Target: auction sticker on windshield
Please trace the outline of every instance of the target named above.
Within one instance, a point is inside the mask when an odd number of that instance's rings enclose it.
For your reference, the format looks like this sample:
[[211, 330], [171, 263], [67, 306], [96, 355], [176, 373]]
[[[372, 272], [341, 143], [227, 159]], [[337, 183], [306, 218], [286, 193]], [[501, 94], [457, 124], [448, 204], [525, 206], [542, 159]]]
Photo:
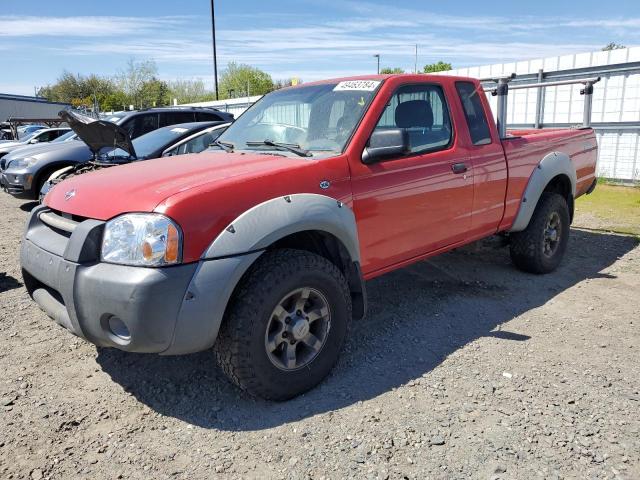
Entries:
[[377, 88], [381, 81], [369, 80], [353, 80], [351, 81], [343, 81], [339, 83], [334, 87], [333, 91], [373, 91]]

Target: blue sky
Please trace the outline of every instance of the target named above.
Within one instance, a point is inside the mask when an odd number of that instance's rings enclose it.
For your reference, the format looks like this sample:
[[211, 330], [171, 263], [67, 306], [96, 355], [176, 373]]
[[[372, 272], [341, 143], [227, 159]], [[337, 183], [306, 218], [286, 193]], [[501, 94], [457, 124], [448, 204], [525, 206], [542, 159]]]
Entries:
[[[610, 41], [632, 46], [640, 44], [640, 11], [638, 0], [592, 1], [535, 0], [503, 2], [453, 1], [301, 0], [294, 1], [216, 0], [219, 65], [222, 70], [228, 61], [247, 63], [266, 70], [276, 79], [298, 77], [308, 80], [376, 71], [374, 54], [381, 54], [382, 66], [414, 68], [414, 44], [419, 44], [419, 66], [442, 59], [460, 67], [597, 50]], [[208, 0], [162, 1], [158, 0], [62, 1], [35, 0], [30, 2], [3, 0], [0, 15], [0, 56], [1, 60], [0, 93], [32, 94], [34, 87], [53, 82], [64, 69], [75, 73], [112, 75], [123, 68], [129, 58], [156, 61], [162, 79], [201, 78], [212, 84], [210, 9]]]

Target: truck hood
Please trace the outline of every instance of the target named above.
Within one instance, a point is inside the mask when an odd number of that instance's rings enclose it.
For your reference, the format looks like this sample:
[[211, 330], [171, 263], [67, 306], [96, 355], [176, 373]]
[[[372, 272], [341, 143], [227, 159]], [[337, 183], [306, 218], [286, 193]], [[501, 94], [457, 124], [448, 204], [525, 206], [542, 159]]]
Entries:
[[217, 188], [244, 178], [259, 176], [307, 164], [315, 160], [307, 158], [282, 156], [278, 155], [212, 152], [204, 152], [199, 154], [181, 156], [177, 159], [170, 157], [158, 159], [151, 162], [136, 162], [88, 173], [70, 178], [56, 185], [45, 197], [44, 203], [51, 208], [67, 213], [93, 219], [106, 220], [126, 212], [152, 212], [164, 200], [174, 195], [201, 187], [209, 189]]
[[87, 144], [93, 154], [98, 155], [104, 148], [120, 148], [133, 157], [136, 157], [135, 150], [129, 136], [128, 132], [118, 125], [114, 123], [104, 120], [99, 120], [72, 112], [65, 110], [59, 112], [59, 117], [68, 124], [78, 136], [83, 141]]

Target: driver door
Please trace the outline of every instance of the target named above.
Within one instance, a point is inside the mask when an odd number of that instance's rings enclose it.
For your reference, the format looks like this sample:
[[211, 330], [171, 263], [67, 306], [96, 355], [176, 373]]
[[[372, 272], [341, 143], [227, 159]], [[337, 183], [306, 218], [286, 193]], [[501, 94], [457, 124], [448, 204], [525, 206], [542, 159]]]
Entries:
[[352, 184], [354, 199], [354, 210], [357, 218], [364, 274], [382, 273], [387, 268], [462, 241], [466, 238], [470, 229], [473, 197], [473, 173], [471, 163], [457, 149], [452, 121], [443, 88], [435, 83], [401, 85], [392, 95], [384, 112], [376, 125], [375, 129], [396, 128], [407, 129], [409, 136], [410, 150], [407, 154], [368, 165], [358, 164], [352, 173]]

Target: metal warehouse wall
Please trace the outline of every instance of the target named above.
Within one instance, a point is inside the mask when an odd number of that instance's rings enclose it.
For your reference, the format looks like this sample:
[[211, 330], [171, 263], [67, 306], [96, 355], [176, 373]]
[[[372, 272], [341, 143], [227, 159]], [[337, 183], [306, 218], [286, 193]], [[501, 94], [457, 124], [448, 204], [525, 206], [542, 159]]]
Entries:
[[181, 106], [211, 107], [216, 109], [234, 114], [236, 118], [243, 113], [250, 106], [262, 97], [260, 96], [253, 96], [251, 97], [246, 97], [224, 100], [181, 104]]
[[60, 111], [70, 106], [62, 103], [52, 103], [34, 99], [35, 98], [0, 94], [0, 122], [5, 122], [9, 117], [32, 118], [57, 118]]
[[[594, 86], [592, 117], [600, 149], [597, 171], [599, 176], [630, 181], [640, 181], [640, 73], [630, 73], [618, 74], [604, 74], [602, 80]], [[585, 76], [589, 76], [589, 67], [640, 63], [640, 47], [631, 48], [602, 52], [602, 51], [499, 64], [462, 68], [442, 73], [447, 74], [483, 78], [505, 76], [515, 72], [520, 75], [538, 73], [541, 68], [546, 73], [585, 68]], [[543, 125], [549, 127], [583, 123], [583, 96], [579, 94], [583, 85], [545, 87]], [[536, 107], [537, 89], [510, 90], [507, 113], [508, 125], [533, 126], [536, 120]], [[495, 116], [497, 106], [497, 98], [488, 95]]]

